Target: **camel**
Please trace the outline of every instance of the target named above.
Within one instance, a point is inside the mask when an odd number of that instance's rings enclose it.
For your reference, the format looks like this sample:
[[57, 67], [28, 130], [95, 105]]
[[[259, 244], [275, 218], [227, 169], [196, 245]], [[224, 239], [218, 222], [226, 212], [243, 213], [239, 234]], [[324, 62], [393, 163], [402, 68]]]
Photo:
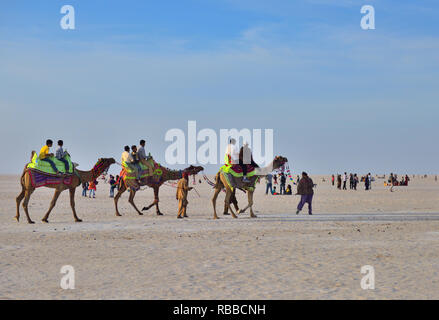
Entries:
[[133, 179], [120, 179], [119, 186], [119, 190], [114, 199], [115, 208], [116, 212], [116, 216], [121, 216], [118, 209], [118, 201], [122, 194], [129, 188], [130, 195], [128, 201], [134, 208], [139, 215], [144, 215], [141, 211], [139, 211], [134, 202], [135, 195], [140, 186], [147, 186], [152, 188], [154, 192], [154, 201], [150, 205], [143, 207], [142, 211], [148, 210], [155, 205], [157, 215], [163, 215], [160, 211], [158, 204], [159, 200], [159, 188], [165, 183], [163, 182], [181, 179], [183, 172], [187, 172], [190, 175], [195, 175], [204, 169], [200, 166], [190, 166], [182, 170], [173, 170], [163, 167], [150, 158], [153, 163], [155, 168], [155, 172], [160, 172], [160, 176], [156, 174], [144, 177], [138, 182]]
[[[47, 223], [50, 214], [56, 203], [59, 196], [63, 191], [68, 189], [70, 193], [70, 204], [72, 209], [75, 222], [82, 222], [82, 220], [78, 218], [75, 208], [75, 202], [74, 197], [76, 188], [84, 182], [94, 181], [98, 177], [106, 170], [108, 169], [111, 164], [115, 163], [114, 158], [100, 158], [92, 169], [88, 171], [83, 171], [74, 169], [74, 174], [72, 175], [70, 184], [64, 184], [65, 181], [62, 177], [63, 181], [62, 183], [45, 185], [45, 187], [55, 189], [55, 192], [47, 212], [41, 222]], [[31, 195], [35, 190], [36, 188], [32, 186], [31, 175], [31, 171], [36, 171], [38, 170], [29, 169], [26, 165], [21, 176], [20, 181], [22, 187], [22, 191], [16, 198], [16, 214], [15, 218], [17, 222], [19, 222], [20, 216], [19, 207], [22, 200], [24, 199], [23, 206], [29, 225], [34, 223], [31, 219], [28, 210], [28, 206]], [[31, 160], [35, 152], [36, 151], [32, 151]], [[40, 174], [47, 175], [45, 174], [40, 172]]]
[[[242, 178], [237, 178], [230, 175], [227, 178], [221, 169], [216, 176], [215, 190], [212, 201], [214, 212], [214, 219], [219, 219], [216, 212], [216, 201], [219, 194], [224, 187], [226, 191], [224, 212], [230, 211], [233, 218], [237, 218], [237, 217], [232, 208], [231, 203], [233, 203], [238, 214], [245, 212], [248, 209], [250, 209], [250, 218], [257, 218], [252, 209], [253, 203], [253, 195], [256, 183], [259, 178], [266, 175], [274, 170], [279, 168], [287, 162], [287, 158], [277, 156], [269, 165], [263, 168], [255, 168], [256, 174], [249, 178], [250, 182], [248, 183], [243, 183]], [[242, 189], [246, 191], [248, 196], [248, 205], [244, 208], [238, 211], [236, 199], [234, 199], [234, 191], [237, 188]]]

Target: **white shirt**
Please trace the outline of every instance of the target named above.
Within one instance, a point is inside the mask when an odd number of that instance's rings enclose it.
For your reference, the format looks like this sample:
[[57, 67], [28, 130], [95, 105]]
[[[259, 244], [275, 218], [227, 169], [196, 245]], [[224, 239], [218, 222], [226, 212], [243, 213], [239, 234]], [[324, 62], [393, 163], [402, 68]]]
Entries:
[[122, 164], [124, 162], [131, 163], [133, 160], [133, 158], [129, 152], [125, 151], [122, 153], [121, 160]]
[[239, 152], [237, 147], [236, 144], [228, 144], [226, 151], [226, 155], [230, 155], [233, 164], [234, 163], [238, 163], [239, 161]]

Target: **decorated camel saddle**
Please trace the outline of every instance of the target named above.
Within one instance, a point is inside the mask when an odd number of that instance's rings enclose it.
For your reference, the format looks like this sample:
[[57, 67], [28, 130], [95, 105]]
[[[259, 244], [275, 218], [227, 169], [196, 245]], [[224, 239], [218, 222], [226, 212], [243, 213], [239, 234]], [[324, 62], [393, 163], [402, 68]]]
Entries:
[[[31, 161], [27, 166], [27, 168], [31, 169], [36, 170], [43, 173], [55, 175], [56, 174], [49, 163], [44, 161], [40, 160], [37, 153], [33, 152], [32, 158]], [[64, 159], [68, 160], [69, 166], [69, 170], [70, 171], [66, 172], [64, 163], [60, 161], [55, 157], [51, 157], [48, 159], [51, 159], [54, 163], [59, 172], [65, 174], [69, 175], [73, 174], [73, 170], [74, 166], [69, 156], [67, 154]]]
[[29, 174], [30, 180], [32, 187], [36, 188], [40, 187], [53, 185], [57, 185], [62, 183], [66, 185], [70, 185], [73, 180], [73, 166], [77, 164], [72, 163], [70, 158], [68, 155], [64, 158], [69, 162], [69, 172], [65, 173], [65, 167], [64, 163], [58, 160], [54, 157], [49, 158], [55, 163], [55, 165], [59, 171], [64, 174], [61, 177], [56, 175], [49, 163], [39, 160], [37, 152], [32, 152], [31, 162], [27, 164], [26, 168], [29, 169]]
[[[221, 170], [225, 173], [230, 174], [235, 177], [238, 178], [243, 177], [243, 172], [242, 167], [238, 164], [224, 164], [226, 165], [222, 166], [220, 170]], [[254, 166], [250, 164], [246, 164], [247, 168], [247, 177], [249, 178], [255, 175], [256, 171]]]
[[222, 173], [228, 185], [232, 191], [236, 188], [238, 188], [242, 190], [246, 189], [250, 190], [254, 190], [256, 184], [258, 180], [258, 176], [256, 174], [256, 168], [248, 163], [247, 166], [247, 173], [246, 175], [249, 180], [248, 184], [242, 181], [243, 174], [242, 167], [238, 164], [224, 164], [220, 169], [219, 173], [223, 172]]
[[[165, 168], [161, 166], [160, 165], [159, 163], [155, 162], [151, 156], [147, 158], [147, 161], [153, 169], [153, 173], [150, 173], [150, 169], [147, 166], [140, 162], [139, 164], [141, 168], [140, 178], [142, 179], [150, 177], [155, 179], [158, 180], [161, 178], [164, 173]], [[135, 179], [137, 178], [136, 174], [126, 163], [122, 163], [122, 169], [120, 173], [120, 177], [125, 180], [130, 179]]]

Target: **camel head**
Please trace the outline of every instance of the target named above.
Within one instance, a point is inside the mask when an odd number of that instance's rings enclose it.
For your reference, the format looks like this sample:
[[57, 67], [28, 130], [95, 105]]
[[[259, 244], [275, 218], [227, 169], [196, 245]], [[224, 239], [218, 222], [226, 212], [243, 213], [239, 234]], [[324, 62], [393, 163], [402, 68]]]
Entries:
[[92, 176], [94, 181], [97, 177], [99, 177], [103, 172], [107, 171], [110, 166], [116, 162], [114, 158], [99, 158], [92, 170]]
[[205, 169], [201, 166], [194, 166], [192, 165], [188, 167], [183, 170], [183, 172], [189, 173], [187, 174], [189, 175], [195, 175], [204, 170]]
[[273, 161], [273, 170], [281, 167], [286, 163], [288, 162], [288, 159], [284, 157], [280, 156], [276, 156]]

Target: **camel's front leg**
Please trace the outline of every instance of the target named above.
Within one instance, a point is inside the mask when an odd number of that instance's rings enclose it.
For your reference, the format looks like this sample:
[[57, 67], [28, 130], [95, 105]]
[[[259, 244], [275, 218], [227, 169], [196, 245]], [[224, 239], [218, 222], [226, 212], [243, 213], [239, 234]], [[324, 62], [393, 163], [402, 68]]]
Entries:
[[253, 204], [253, 197], [254, 191], [248, 191], [248, 205], [250, 209], [250, 216], [251, 218], [255, 218], [257, 217], [253, 212], [252, 208]]
[[230, 198], [232, 194], [232, 191], [228, 188], [226, 188], [226, 192], [225, 203], [226, 204], [228, 211], [229, 209], [233, 218], [237, 218], [237, 217], [234, 212], [231, 206], [230, 205]]
[[16, 198], [16, 214], [15, 218], [18, 223], [19, 221], [20, 216], [19, 207], [21, 202], [25, 196], [25, 190], [23, 186], [21, 192]]
[[29, 189], [25, 191], [25, 195], [23, 203], [23, 207], [28, 221], [28, 223], [33, 224], [35, 223], [30, 219], [30, 216], [28, 210], [28, 205], [30, 198], [31, 194], [33, 193], [34, 189]]
[[139, 215], [143, 215], [144, 214], [140, 211], [139, 211], [134, 202], [134, 199], [136, 192], [133, 188], [130, 188], [130, 193], [129, 200], [128, 200], [131, 205], [132, 205]]
[[75, 188], [71, 188], [69, 189], [70, 197], [70, 204], [72, 209], [73, 215], [75, 222], [82, 222], [82, 220], [78, 218], [77, 213], [76, 215], [75, 205], [75, 201], [74, 196], [75, 198], [75, 194], [76, 186]]
[[54, 195], [50, 204], [50, 206], [46, 214], [43, 218], [42, 221], [46, 223], [48, 223], [48, 218], [50, 214], [50, 213], [55, 206], [58, 198], [61, 193], [61, 191], [57, 189], [56, 188]]
[[118, 209], [118, 201], [122, 194], [126, 191], [126, 187], [125, 183], [121, 183], [119, 190], [114, 198], [115, 209], [116, 211], [116, 216], [121, 216]]
[[159, 203], [159, 187], [155, 187], [154, 190], [154, 200], [156, 207], [156, 214], [159, 215], [163, 215], [160, 211], [158, 203]]
[[[215, 190], [214, 194], [212, 198], [212, 202], [214, 211], [214, 217], [212, 218], [217, 219], [219, 219], [218, 215], [217, 217], [216, 208], [216, 201], [218, 196], [221, 191], [222, 188], [220, 187], [216, 187]], [[226, 208], [225, 209], [226, 211]]]

